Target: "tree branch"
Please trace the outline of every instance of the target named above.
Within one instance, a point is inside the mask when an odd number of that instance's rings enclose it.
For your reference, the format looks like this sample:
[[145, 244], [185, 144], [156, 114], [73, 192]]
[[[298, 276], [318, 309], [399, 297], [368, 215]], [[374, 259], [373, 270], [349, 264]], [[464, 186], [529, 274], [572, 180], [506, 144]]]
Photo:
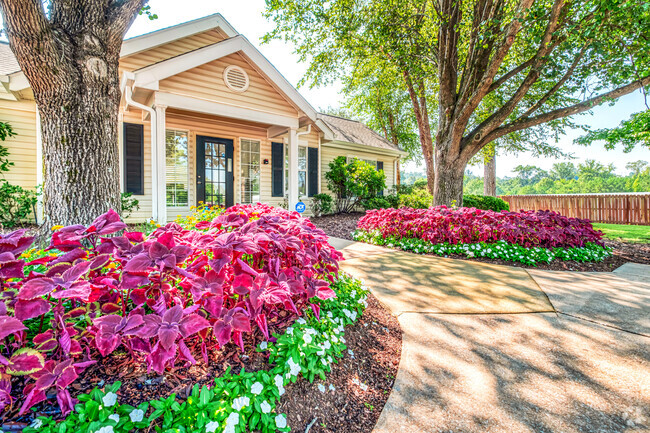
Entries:
[[628, 84], [574, 105], [554, 110], [532, 117], [520, 118], [513, 122], [502, 126], [493, 130], [484, 137], [478, 145], [482, 146], [503, 136], [514, 132], [539, 125], [554, 120], [585, 112], [609, 100], [613, 100], [646, 86], [650, 85], [650, 75], [638, 80], [636, 80]]
[[139, 12], [148, 2], [148, 0], [114, 0], [109, 14], [111, 18], [110, 19], [117, 25], [111, 26], [115, 33], [113, 37], [119, 37], [120, 43], [128, 29], [137, 16]]

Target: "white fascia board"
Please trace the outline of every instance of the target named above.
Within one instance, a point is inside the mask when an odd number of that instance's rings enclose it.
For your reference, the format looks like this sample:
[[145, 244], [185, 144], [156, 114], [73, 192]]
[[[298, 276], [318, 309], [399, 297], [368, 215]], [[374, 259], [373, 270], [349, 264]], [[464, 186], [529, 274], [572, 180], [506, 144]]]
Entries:
[[321, 144], [322, 147], [328, 147], [351, 150], [356, 150], [371, 153], [394, 156], [399, 157], [408, 155], [405, 151], [398, 150], [388, 149], [356, 143], [347, 142], [336, 140], [332, 141], [323, 141]]
[[201, 33], [215, 28], [219, 28], [229, 37], [234, 37], [239, 33], [224, 19], [222, 15], [218, 13], [194, 20], [128, 39], [123, 42], [120, 54], [121, 58], [171, 42], [175, 40]]
[[26, 77], [22, 71], [20, 71], [9, 75], [9, 91], [19, 91], [30, 88], [30, 85]]
[[191, 111], [198, 112], [236, 119], [281, 126], [291, 128], [298, 128], [298, 119], [292, 117], [245, 108], [228, 104], [180, 95], [163, 92], [156, 92], [155, 97], [155, 105], [161, 105]]
[[135, 86], [149, 88], [156, 85], [157, 82], [212, 61], [242, 50], [245, 39], [241, 36], [237, 36], [209, 46], [192, 51], [186, 54], [175, 57], [141, 69], [135, 72]]

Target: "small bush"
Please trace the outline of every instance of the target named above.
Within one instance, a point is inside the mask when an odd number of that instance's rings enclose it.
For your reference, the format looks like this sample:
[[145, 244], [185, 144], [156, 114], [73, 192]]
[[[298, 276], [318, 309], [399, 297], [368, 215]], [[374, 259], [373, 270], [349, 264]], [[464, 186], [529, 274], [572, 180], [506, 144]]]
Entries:
[[345, 156], [339, 156], [332, 161], [329, 165], [329, 170], [325, 175], [329, 189], [334, 193], [336, 200], [336, 209], [338, 213], [347, 213], [353, 211], [359, 204], [363, 200], [375, 197], [381, 191], [385, 188], [385, 172], [377, 170], [375, 166], [354, 158], [352, 162], [348, 163]]
[[34, 208], [37, 202], [37, 196], [36, 192], [24, 189], [18, 185], [14, 185], [3, 179], [0, 182], [0, 225], [7, 228], [15, 227], [26, 221], [29, 217], [33, 215]]
[[390, 208], [391, 204], [387, 198], [383, 197], [375, 197], [363, 200], [360, 204], [365, 210], [376, 209], [383, 209]]
[[129, 217], [135, 211], [139, 210], [139, 201], [132, 197], [133, 193], [127, 192], [121, 194], [121, 199], [122, 217], [125, 219]]
[[468, 194], [463, 196], [463, 207], [471, 208], [472, 207], [483, 210], [491, 210], [497, 212], [503, 210], [509, 210], [509, 204], [503, 200], [497, 197], [478, 195]]
[[332, 213], [332, 209], [333, 201], [332, 197], [328, 194], [324, 193], [320, 193], [313, 196], [312, 199], [311, 209], [315, 216], [326, 215]]
[[417, 209], [427, 209], [431, 206], [433, 202], [433, 198], [431, 194], [425, 189], [415, 189], [409, 194], [405, 194], [399, 195], [399, 207], [405, 207]]

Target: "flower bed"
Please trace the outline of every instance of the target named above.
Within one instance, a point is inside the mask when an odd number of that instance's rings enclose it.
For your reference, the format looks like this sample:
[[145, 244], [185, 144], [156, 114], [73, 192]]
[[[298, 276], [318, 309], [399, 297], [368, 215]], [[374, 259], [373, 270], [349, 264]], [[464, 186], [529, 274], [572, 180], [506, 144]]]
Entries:
[[399, 248], [418, 253], [431, 253], [439, 255], [459, 254], [468, 257], [481, 257], [519, 262], [530, 265], [542, 262], [548, 263], [555, 259], [586, 262], [601, 261], [611, 254], [610, 249], [603, 246], [601, 232], [594, 230], [590, 221], [565, 217], [555, 212], [542, 211], [502, 212], [485, 211], [472, 208], [449, 209], [441, 206], [428, 209], [385, 209], [369, 211], [360, 219], [354, 238], [359, 241]]
[[[0, 369], [0, 409], [7, 411], [17, 406], [21, 415], [54, 394], [63, 416], [71, 412], [76, 404], [69, 387], [96, 360], [109, 357], [117, 350], [135, 363], [145, 362], [149, 370], [160, 374], [174, 367], [208, 361], [208, 354], [232, 343], [243, 349], [244, 341], [267, 342], [271, 360], [295, 377], [298, 366], [309, 376], [324, 374], [339, 347], [329, 346], [324, 363], [316, 347], [331, 320], [316, 321], [330, 299], [332, 319], [353, 320], [355, 314], [338, 299], [331, 286], [337, 279], [339, 253], [328, 244], [324, 233], [294, 213], [262, 205], [240, 205], [228, 209], [210, 221], [192, 221], [188, 229], [174, 222], [158, 228], [149, 236], [136, 232], [107, 237], [127, 227], [113, 211], [101, 216], [90, 227], [76, 226], [59, 228], [54, 232], [51, 247], [45, 252], [28, 251], [33, 239], [18, 231], [0, 238], [0, 282], [4, 301], [0, 303], [1, 346]], [[199, 401], [219, 401], [210, 421], [235, 431], [246, 425], [259, 429], [272, 428], [267, 404], [275, 407], [270, 394], [265, 401], [258, 395], [249, 414], [242, 405], [228, 423], [221, 415], [231, 416], [225, 405], [234, 403], [222, 398], [245, 393], [245, 388], [259, 381], [266, 390], [270, 379], [268, 371], [219, 377], [212, 392], [197, 389]], [[162, 405], [175, 403], [175, 399], [160, 401], [136, 408], [118, 406], [119, 421], [106, 424], [109, 416], [92, 403], [104, 398], [116, 389], [110, 387], [78, 399], [77, 410], [66, 418], [75, 426], [85, 426], [83, 431], [130, 431], [152, 421], [168, 427], [181, 425], [181, 418], [169, 419], [168, 408], [159, 412], [160, 420], [149, 419]], [[320, 333], [297, 334], [305, 345], [302, 352], [288, 343], [289, 351], [279, 349], [285, 340], [294, 342], [294, 336], [271, 336], [271, 329], [282, 329], [303, 315]], [[42, 425], [51, 425], [51, 419], [41, 418]], [[311, 357], [306, 365], [302, 355]]]

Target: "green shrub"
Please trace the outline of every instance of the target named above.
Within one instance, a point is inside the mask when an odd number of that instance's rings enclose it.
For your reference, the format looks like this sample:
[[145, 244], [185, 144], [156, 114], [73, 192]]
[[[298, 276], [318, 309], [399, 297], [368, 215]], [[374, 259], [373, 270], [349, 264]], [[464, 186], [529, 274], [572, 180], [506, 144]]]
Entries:
[[372, 198], [366, 199], [361, 201], [361, 205], [365, 210], [376, 209], [385, 209], [393, 207], [389, 201], [384, 197], [377, 196]]
[[503, 200], [497, 197], [477, 195], [468, 194], [463, 196], [463, 207], [472, 207], [483, 210], [492, 210], [497, 212], [503, 210], [509, 210], [509, 204]]
[[333, 198], [328, 194], [324, 193], [320, 193], [312, 196], [312, 201], [311, 208], [315, 216], [319, 216], [329, 214], [332, 212]]
[[134, 195], [129, 192], [121, 194], [121, 201], [122, 217], [125, 219], [129, 217], [133, 212], [139, 209], [139, 201], [131, 196]]
[[33, 213], [37, 200], [37, 196], [36, 192], [24, 189], [17, 185], [13, 185], [4, 179], [0, 181], [0, 226], [10, 228], [16, 226], [28, 219]]
[[380, 171], [373, 165], [355, 158], [348, 164], [345, 156], [339, 156], [332, 161], [329, 165], [329, 170], [325, 175], [329, 189], [334, 193], [336, 201], [336, 209], [337, 213], [347, 213], [352, 211], [359, 205], [361, 201], [375, 197], [385, 188], [385, 175], [383, 170]]
[[399, 194], [399, 207], [409, 207], [417, 209], [426, 209], [432, 206], [433, 198], [431, 194], [425, 189], [413, 189], [412, 193], [406, 194]]

